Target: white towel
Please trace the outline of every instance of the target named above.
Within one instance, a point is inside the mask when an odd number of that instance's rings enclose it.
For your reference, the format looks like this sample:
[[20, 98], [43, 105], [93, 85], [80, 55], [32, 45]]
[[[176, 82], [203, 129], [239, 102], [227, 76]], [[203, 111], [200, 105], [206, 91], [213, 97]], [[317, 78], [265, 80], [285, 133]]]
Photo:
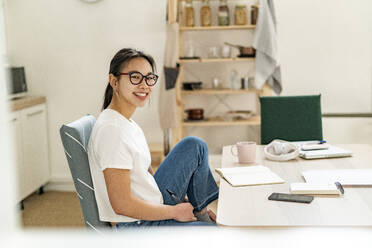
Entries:
[[253, 39], [253, 46], [256, 50], [256, 68], [255, 83], [258, 88], [262, 88], [266, 81], [274, 90], [278, 94], [282, 91], [280, 63], [278, 47], [276, 33], [276, 23], [274, 6], [272, 0], [260, 0], [259, 5], [259, 11], [257, 23]]
[[[165, 84], [165, 80], [164, 69], [162, 75], [160, 79], [160, 83], [159, 102], [159, 117], [161, 128], [165, 130], [176, 127], [176, 97], [175, 88], [166, 90]], [[167, 24], [167, 34], [165, 46], [164, 67], [171, 67], [176, 68], [177, 61], [178, 57], [178, 23]]]

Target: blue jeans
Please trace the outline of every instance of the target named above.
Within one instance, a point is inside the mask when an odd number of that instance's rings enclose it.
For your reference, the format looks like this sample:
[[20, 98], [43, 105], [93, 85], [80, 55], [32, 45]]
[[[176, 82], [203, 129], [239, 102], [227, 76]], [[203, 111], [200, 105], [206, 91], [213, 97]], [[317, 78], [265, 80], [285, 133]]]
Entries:
[[[155, 174], [154, 177], [161, 192], [164, 200], [164, 204], [169, 205], [177, 205], [176, 201], [167, 191], [167, 189], [175, 193], [178, 198], [184, 199], [187, 194], [190, 203], [194, 206], [194, 212], [199, 212], [209, 204], [218, 198], [219, 190], [211, 173], [208, 161], [208, 148], [204, 141], [196, 137], [189, 136], [180, 141], [171, 151], [166, 157]], [[170, 219], [169, 220], [151, 221], [139, 221], [123, 223], [119, 223], [116, 225], [118, 229], [128, 227], [166, 226], [191, 226], [214, 225], [214, 223], [210, 223], [197, 221], [193, 222], [180, 222]]]

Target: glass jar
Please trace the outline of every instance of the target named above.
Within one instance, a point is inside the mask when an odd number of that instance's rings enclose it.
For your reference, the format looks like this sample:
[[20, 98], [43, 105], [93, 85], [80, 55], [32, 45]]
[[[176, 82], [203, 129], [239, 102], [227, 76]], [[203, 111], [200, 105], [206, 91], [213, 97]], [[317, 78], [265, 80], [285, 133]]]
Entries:
[[230, 72], [230, 89], [236, 90], [241, 88], [241, 85], [239, 76], [238, 72], [235, 69]]
[[252, 5], [251, 10], [251, 25], [256, 25], [257, 20], [258, 16], [258, 6], [254, 5]]
[[188, 27], [193, 27], [195, 24], [194, 12], [194, 8], [192, 2], [192, 0], [188, 0], [186, 1], [185, 10], [185, 18], [186, 16], [185, 25]]
[[247, 25], [247, 10], [246, 5], [242, 5], [244, 4], [240, 5], [236, 5], [235, 10], [235, 25]]
[[229, 9], [227, 4], [227, 0], [220, 0], [219, 4], [218, 13], [218, 24], [221, 26], [226, 26], [230, 24], [230, 22]]
[[201, 26], [211, 26], [211, 9], [210, 5], [209, 0], [203, 0], [202, 6], [200, 12]]

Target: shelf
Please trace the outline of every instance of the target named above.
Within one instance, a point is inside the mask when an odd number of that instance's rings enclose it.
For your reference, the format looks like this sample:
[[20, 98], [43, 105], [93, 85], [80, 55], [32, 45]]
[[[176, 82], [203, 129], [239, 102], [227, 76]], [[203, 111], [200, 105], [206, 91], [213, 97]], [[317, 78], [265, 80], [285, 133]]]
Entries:
[[261, 91], [256, 89], [242, 89], [234, 90], [226, 88], [224, 89], [211, 89], [191, 90], [182, 90], [181, 93], [185, 95], [217, 95], [236, 94], [248, 94], [252, 93], [253, 94], [257, 94], [261, 93]]
[[179, 30], [182, 31], [202, 31], [221, 30], [232, 30], [251, 29], [255, 29], [256, 25], [232, 25], [228, 26], [212, 26], [206, 27], [202, 26], [190, 27], [180, 27]]
[[180, 59], [179, 58], [178, 63], [182, 64], [185, 63], [204, 63], [221, 62], [233, 62], [248, 61], [252, 61], [256, 58], [255, 57], [251, 57], [243, 58], [235, 57], [237, 58], [209, 58], [191, 59]]
[[260, 118], [259, 116], [255, 116], [253, 117], [252, 117], [248, 120], [227, 121], [211, 121], [207, 120], [203, 121], [187, 121], [182, 123], [183, 127], [195, 127], [200, 126], [198, 127], [217, 126], [235, 126], [250, 125], [254, 126], [255, 125], [260, 125]]

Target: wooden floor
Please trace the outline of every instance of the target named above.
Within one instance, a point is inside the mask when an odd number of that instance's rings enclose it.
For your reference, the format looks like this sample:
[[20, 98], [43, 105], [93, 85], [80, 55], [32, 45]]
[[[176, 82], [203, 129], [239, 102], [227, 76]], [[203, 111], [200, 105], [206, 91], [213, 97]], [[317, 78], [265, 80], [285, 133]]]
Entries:
[[24, 200], [24, 210], [20, 210], [22, 218], [22, 226], [26, 228], [33, 227], [55, 227], [78, 228], [84, 228], [84, 221], [77, 195], [73, 192], [64, 192], [48, 191], [41, 195], [35, 193]]
[[[41, 195], [35, 193], [24, 200], [24, 210], [19, 210], [21, 213], [22, 226], [25, 228], [43, 228], [47, 227], [54, 228], [58, 228], [62, 227], [67, 228], [85, 228], [83, 217], [80, 206], [79, 200], [75, 192], [48, 191]], [[207, 208], [211, 209], [215, 214], [217, 209], [217, 201], [211, 203]]]

